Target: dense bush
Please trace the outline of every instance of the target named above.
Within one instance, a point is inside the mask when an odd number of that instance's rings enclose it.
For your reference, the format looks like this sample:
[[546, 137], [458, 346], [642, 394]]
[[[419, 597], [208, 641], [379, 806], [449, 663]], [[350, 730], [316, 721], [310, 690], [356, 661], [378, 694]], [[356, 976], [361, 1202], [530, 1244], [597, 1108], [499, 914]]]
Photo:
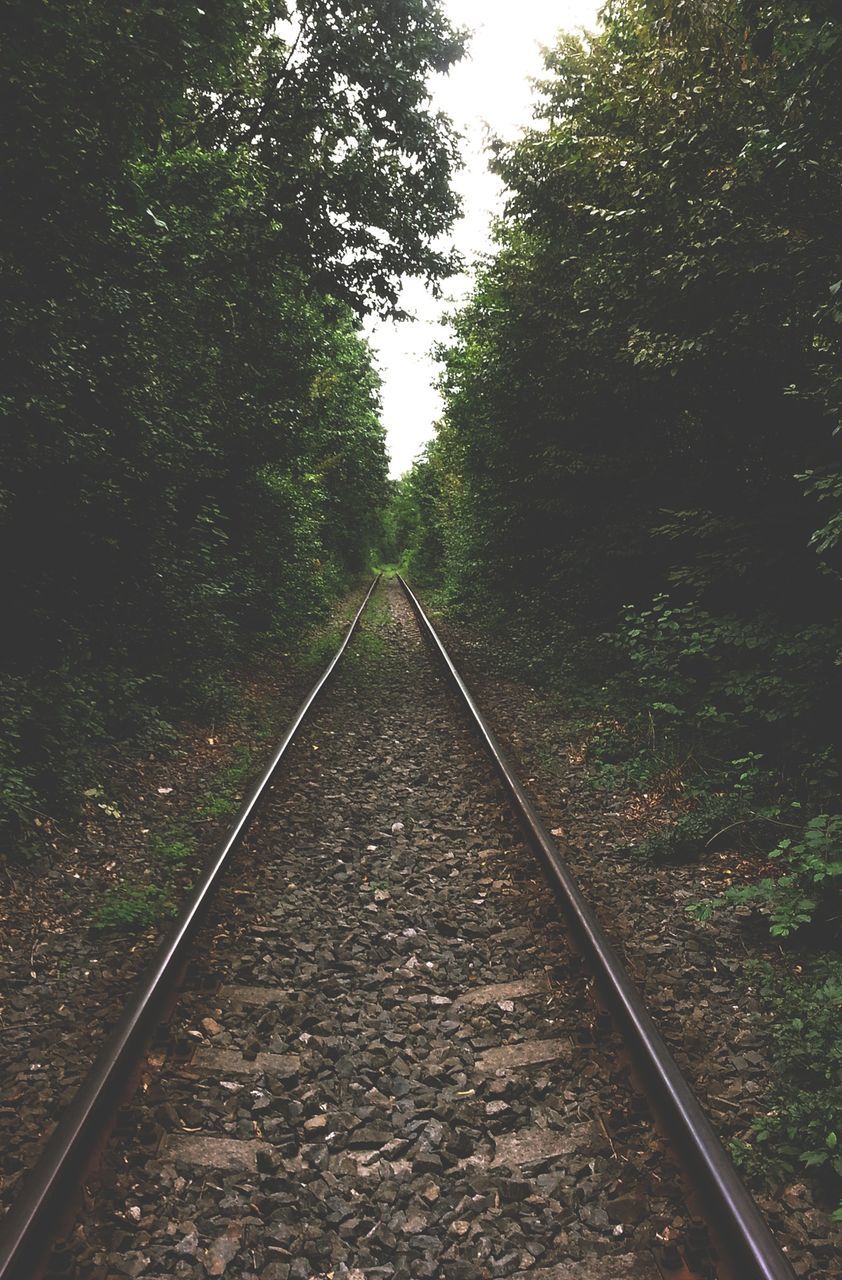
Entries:
[[443, 355], [444, 420], [423, 468], [435, 479], [435, 498], [406, 517], [415, 545], [442, 545], [437, 574], [456, 600], [482, 597], [535, 662], [599, 678], [615, 673], [610, 698], [639, 706], [644, 736], [705, 767], [716, 790], [734, 791], [740, 772], [729, 763], [752, 753], [764, 757], [750, 809], [773, 805], [786, 793], [815, 814], [838, 804], [842, 630], [839, 623], [840, 483], [837, 427], [842, 417], [842, 229], [835, 215], [842, 193], [842, 21], [829, 0], [809, 0], [797, 7], [730, 0], [666, 6], [657, 0], [611, 0], [593, 40], [563, 37], [549, 56], [534, 129], [513, 145], [497, 147], [496, 167], [511, 192], [495, 248], [456, 324], [456, 341]]
[[455, 214], [449, 179], [454, 147], [446, 124], [430, 110], [424, 83], [458, 56], [460, 45], [436, 0], [368, 0], [360, 5], [287, 3], [271, 0], [147, 1], [115, 7], [102, 0], [14, 0], [5, 6], [0, 69], [4, 197], [0, 217], [3, 369], [0, 519], [4, 542], [2, 594], [8, 610], [2, 645], [0, 815], [25, 823], [39, 810], [72, 804], [85, 782], [93, 744], [143, 728], [156, 737], [173, 711], [220, 691], [225, 671], [264, 641], [302, 626], [346, 575], [363, 566], [385, 484], [385, 456], [375, 373], [356, 316], [369, 307], [392, 308], [405, 273], [437, 281], [450, 267], [434, 242]]
[[[760, 1022], [769, 1031], [777, 1074], [749, 1133], [732, 1144], [734, 1153], [742, 1164], [764, 1176], [771, 1171], [783, 1178], [798, 1166], [814, 1171], [832, 1196], [842, 1181], [842, 1135], [840, 1131], [839, 1097], [842, 1092], [842, 1044], [838, 1032], [842, 1000], [842, 967], [837, 956], [816, 961], [806, 973], [800, 969], [784, 981], [767, 966], [757, 966], [753, 979], [761, 1002]], [[842, 1222], [842, 1207], [833, 1216]]]
[[419, 583], [428, 584], [438, 576], [444, 552], [443, 540], [439, 529], [440, 500], [435, 469], [425, 451], [407, 472], [398, 480], [391, 482], [390, 492], [383, 511], [380, 544], [381, 557], [387, 562], [400, 563], [401, 570]]
[[[510, 196], [494, 249], [455, 324], [455, 342], [442, 353], [445, 412], [435, 443], [402, 492], [411, 501], [422, 479], [435, 500], [412, 501], [402, 517], [410, 548], [441, 545], [434, 578], [461, 608], [479, 601], [529, 669], [553, 678], [596, 725], [587, 745], [595, 779], [669, 797], [677, 821], [650, 837], [643, 851], [661, 859], [688, 859], [725, 842], [769, 859], [771, 869], [695, 909], [702, 920], [719, 906], [765, 918], [774, 940], [820, 950], [839, 937], [840, 781], [842, 478], [838, 450], [842, 411], [842, 19], [833, 1], [609, 0], [593, 39], [563, 37], [549, 55], [534, 129], [495, 155]], [[741, 1154], [780, 1174], [804, 1165], [838, 1173], [838, 969], [818, 963], [801, 982], [764, 979], [763, 1001], [781, 1077]]]

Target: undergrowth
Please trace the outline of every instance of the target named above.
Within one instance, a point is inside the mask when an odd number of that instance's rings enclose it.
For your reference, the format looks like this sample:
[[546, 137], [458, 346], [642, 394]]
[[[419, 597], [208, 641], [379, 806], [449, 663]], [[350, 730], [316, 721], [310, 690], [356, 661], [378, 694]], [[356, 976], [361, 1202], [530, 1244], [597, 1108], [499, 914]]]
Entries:
[[[757, 959], [751, 969], [762, 1012], [757, 1016], [774, 1070], [761, 1111], [731, 1149], [736, 1160], [753, 1177], [769, 1186], [808, 1172], [831, 1203], [842, 1194], [842, 1158], [840, 1148], [842, 1105], [842, 1044], [838, 1035], [842, 1000], [842, 965], [837, 952], [842, 916], [839, 891], [842, 880], [842, 815], [821, 808], [832, 796], [833, 764], [829, 752], [819, 752], [794, 774], [779, 753], [770, 758], [748, 745], [746, 733], [680, 698], [677, 678], [670, 697], [664, 695], [670, 678], [666, 655], [661, 653], [660, 698], [630, 700], [627, 686], [619, 697], [611, 680], [593, 696], [592, 722], [584, 734], [591, 785], [599, 789], [663, 796], [676, 818], [648, 835], [632, 850], [642, 859], [658, 863], [692, 863], [717, 850], [738, 850], [755, 876], [687, 907], [688, 915], [702, 926], [721, 912], [731, 912], [746, 926], [762, 923], [771, 943], [784, 943], [787, 950], [775, 965]], [[762, 933], [752, 926], [749, 945], [762, 950]], [[609, 719], [606, 703], [624, 712]]]
[[[817, 958], [808, 966], [798, 966], [786, 977], [762, 962], [751, 965], [751, 975], [762, 1007], [757, 1016], [768, 1037], [776, 1074], [763, 1101], [765, 1110], [755, 1118], [749, 1132], [731, 1145], [736, 1160], [749, 1172], [766, 1180], [783, 1181], [797, 1168], [812, 1170], [830, 1197], [842, 1196], [842, 1042], [838, 1034], [842, 1009], [842, 960], [838, 956]], [[842, 1207], [833, 1216], [842, 1221]]]
[[148, 927], [174, 914], [185, 887], [190, 885], [190, 872], [194, 871], [197, 854], [197, 843], [190, 831], [188, 822], [169, 822], [150, 835], [145, 877], [128, 878], [109, 889], [93, 913], [90, 924], [96, 929], [111, 929], [129, 931]]
[[842, 816], [821, 814], [810, 819], [798, 839], [786, 838], [768, 853], [768, 858], [778, 862], [781, 868], [777, 875], [764, 876], [757, 881], [729, 887], [724, 894], [691, 906], [688, 910], [696, 919], [709, 920], [722, 907], [749, 907], [768, 919], [770, 935], [785, 938], [806, 926], [821, 927], [837, 934], [840, 921], [839, 887], [842, 880]]
[[147, 861], [142, 873], [126, 879], [110, 888], [92, 914], [91, 923], [95, 929], [135, 930], [145, 928], [174, 915], [185, 891], [192, 886], [192, 874], [198, 870], [199, 849], [194, 830], [210, 821], [230, 820], [239, 809], [246, 787], [256, 771], [255, 757], [250, 748], [242, 745], [236, 748], [228, 764], [219, 769], [205, 790], [192, 815], [180, 821], [170, 822], [149, 836]]
[[[208, 824], [229, 822], [236, 816], [249, 786], [256, 778], [262, 759], [259, 752], [243, 742], [235, 747], [228, 762], [217, 770], [205, 785], [192, 812], [181, 819], [167, 822], [149, 836], [146, 862], [141, 874], [134, 874], [109, 888], [91, 915], [92, 928], [130, 931], [146, 928], [174, 915], [202, 860], [200, 843], [196, 833], [207, 829]], [[234, 710], [230, 717], [251, 742], [260, 743], [277, 738], [279, 730], [274, 707], [264, 700], [236, 703], [233, 690], [229, 690], [225, 704]], [[320, 672], [337, 650], [346, 629], [338, 624], [321, 626], [304, 638], [292, 659], [301, 670]], [[345, 659], [352, 667], [355, 659], [363, 673], [383, 654], [384, 642], [378, 630], [360, 628]], [[123, 814], [99, 786], [87, 790], [86, 799], [109, 817], [119, 820]], [[368, 607], [367, 621], [377, 628], [388, 617], [384, 602], [376, 596]]]
[[174, 913], [175, 905], [164, 887], [147, 883], [127, 881], [114, 886], [106, 892], [102, 901], [93, 914], [91, 923], [95, 929], [133, 930], [145, 928]]
[[[557, 661], [556, 636], [531, 640], [517, 624], [485, 616], [480, 626], [495, 662], [509, 675], [540, 685], [542, 699], [556, 709], [560, 729], [547, 731], [533, 749], [538, 764], [556, 778], [565, 772], [571, 747], [587, 764], [586, 785], [607, 795], [638, 795], [652, 814], [665, 807], [671, 820], [651, 830], [629, 850], [636, 858], [659, 864], [690, 864], [718, 851], [733, 850], [747, 879], [687, 908], [701, 929], [720, 912], [733, 913], [744, 928], [745, 943], [756, 952], [751, 981], [762, 1006], [758, 1022], [774, 1072], [752, 1127], [733, 1144], [734, 1157], [756, 1181], [770, 1185], [808, 1173], [826, 1201], [839, 1197], [842, 1163], [839, 1125], [842, 1114], [842, 1049], [838, 1032], [842, 999], [842, 964], [836, 951], [840, 930], [839, 888], [842, 881], [842, 817], [838, 813], [838, 762], [831, 747], [805, 749], [798, 720], [806, 694], [751, 670], [738, 685], [724, 663], [718, 688], [717, 644], [753, 651], [755, 637], [732, 628], [723, 638], [706, 621], [659, 600], [647, 614], [628, 612], [624, 627], [605, 639], [578, 669]], [[765, 950], [778, 953], [774, 964], [760, 958]]]
[[248, 747], [241, 745], [235, 748], [231, 761], [216, 772], [212, 781], [206, 789], [198, 810], [198, 818], [209, 819], [233, 818], [243, 800], [246, 788], [256, 771], [256, 764], [252, 750]]

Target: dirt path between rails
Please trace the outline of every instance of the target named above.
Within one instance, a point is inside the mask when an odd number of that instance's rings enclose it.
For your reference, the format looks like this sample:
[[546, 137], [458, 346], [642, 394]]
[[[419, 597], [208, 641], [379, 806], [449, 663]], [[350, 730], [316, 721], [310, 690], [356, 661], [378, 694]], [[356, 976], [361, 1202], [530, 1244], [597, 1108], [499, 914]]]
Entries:
[[153, 1056], [141, 1099], [129, 1109], [92, 1205], [56, 1262], [56, 1273], [100, 1280], [124, 1275], [199, 1280], [207, 1275], [282, 1280], [345, 1276], [360, 1280], [477, 1280], [517, 1275], [539, 1280], [656, 1280], [674, 1273], [684, 1254], [709, 1275], [704, 1232], [690, 1222], [671, 1168], [625, 1078], [612, 1033], [594, 1015], [585, 974], [566, 948], [554, 906], [484, 756], [469, 734], [395, 584], [385, 584], [324, 703], [293, 749], [288, 767], [219, 898], [174, 1022], [171, 1041]]

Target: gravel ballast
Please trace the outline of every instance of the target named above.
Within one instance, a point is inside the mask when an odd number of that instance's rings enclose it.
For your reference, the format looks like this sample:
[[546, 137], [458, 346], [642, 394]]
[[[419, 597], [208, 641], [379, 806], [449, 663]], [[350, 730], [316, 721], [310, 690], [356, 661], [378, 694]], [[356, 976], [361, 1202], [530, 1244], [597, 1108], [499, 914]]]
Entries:
[[[757, 992], [756, 965], [759, 960], [783, 979], [799, 974], [799, 962], [810, 963], [795, 947], [783, 948], [769, 937], [767, 923], [724, 912], [704, 923], [688, 918], [687, 905], [720, 895], [742, 868], [746, 880], [770, 873], [770, 865], [740, 844], [741, 829], [731, 831], [732, 843], [689, 863], [657, 863], [643, 858], [638, 850], [646, 838], [677, 819], [680, 811], [669, 794], [609, 788], [595, 776], [588, 757], [587, 734], [581, 713], [565, 696], [512, 674], [523, 662], [502, 637], [452, 621], [435, 620], [456, 662], [516, 762], [520, 774], [561, 846], [566, 860], [624, 960], [679, 1065], [696, 1092], [724, 1143], [748, 1137], [753, 1122], [764, 1114], [777, 1077], [768, 1027]], [[842, 1278], [842, 1225], [830, 1216], [836, 1202], [807, 1177], [796, 1174], [773, 1186], [749, 1169], [744, 1174], [797, 1275], [819, 1280]]]
[[564, 929], [485, 756], [468, 731], [396, 585], [385, 582], [331, 690], [292, 750], [289, 763], [216, 902], [167, 1039], [153, 1049], [140, 1093], [125, 1114], [76, 1230], [54, 1259], [53, 1273], [104, 1280], [124, 1276], [196, 1278], [221, 1275], [276, 1280], [347, 1277], [357, 1280], [468, 1280], [524, 1275], [539, 1280], [660, 1280], [690, 1263], [699, 1275], [711, 1275], [705, 1231], [687, 1214], [677, 1173], [629, 1083], [621, 1048], [591, 999], [589, 977], [566, 945]]

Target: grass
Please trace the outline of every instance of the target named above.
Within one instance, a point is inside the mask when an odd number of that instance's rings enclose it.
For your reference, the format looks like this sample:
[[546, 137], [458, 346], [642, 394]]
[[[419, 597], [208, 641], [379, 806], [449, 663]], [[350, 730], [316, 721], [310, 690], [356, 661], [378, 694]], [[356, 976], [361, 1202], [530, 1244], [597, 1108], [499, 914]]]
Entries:
[[198, 817], [205, 819], [217, 819], [234, 817], [241, 803], [247, 784], [255, 772], [255, 765], [253, 753], [248, 747], [240, 746], [235, 749], [233, 757], [230, 763], [218, 770], [211, 785], [207, 788], [198, 810]]
[[[92, 913], [91, 926], [98, 930], [117, 930], [128, 932], [146, 928], [174, 915], [184, 892], [192, 885], [191, 872], [198, 857], [197, 842], [190, 830], [190, 819], [168, 824], [150, 836], [147, 864], [140, 876], [135, 875], [111, 887]], [[247, 748], [238, 748], [231, 763], [220, 771], [204, 795], [196, 814], [200, 820], [228, 818], [236, 812], [245, 786], [254, 769], [252, 754]]]
[[367, 685], [376, 684], [379, 678], [380, 668], [386, 656], [386, 645], [384, 630], [390, 619], [390, 614], [385, 600], [376, 594], [372, 599], [364, 616], [362, 624], [356, 633], [343, 660], [344, 669], [348, 677], [358, 684]]
[[[836, 956], [814, 957], [809, 965], [797, 965], [790, 974], [782, 975], [763, 963], [754, 962], [749, 968], [753, 982], [748, 991], [757, 991], [762, 1009], [756, 1016], [769, 1040], [776, 1073], [762, 1098], [750, 1131], [732, 1143], [732, 1152], [740, 1165], [761, 1182], [781, 1182], [809, 1168], [829, 1202], [839, 1204], [842, 1199], [842, 1133], [839, 1104], [842, 1093], [842, 1044], [838, 1033], [842, 994], [842, 961]], [[842, 1222], [842, 1206], [832, 1215]]]
[[319, 668], [326, 666], [337, 650], [345, 633], [345, 628], [336, 623], [317, 632], [300, 648], [295, 657], [296, 666], [300, 669]]
[[103, 900], [92, 916], [91, 925], [97, 929], [116, 929], [127, 931], [145, 928], [174, 913], [175, 907], [165, 888], [147, 883], [133, 883], [128, 881], [117, 885], [107, 891]]
[[154, 861], [164, 866], [173, 867], [182, 867], [190, 863], [196, 855], [196, 841], [184, 831], [182, 826], [168, 828], [159, 834], [153, 835], [150, 839], [150, 852]]
[[99, 906], [93, 912], [91, 923], [95, 929], [117, 929], [128, 931], [145, 928], [175, 914], [176, 905], [184, 886], [185, 874], [194, 862], [197, 854], [196, 842], [184, 823], [171, 823], [149, 837], [149, 862], [146, 870], [151, 879], [127, 879], [108, 890]]
[[[233, 819], [258, 768], [254, 750], [242, 744], [235, 749], [228, 764], [220, 768], [204, 788], [193, 814], [165, 825], [149, 837], [147, 864], [140, 874], [135, 873], [108, 889], [90, 917], [94, 929], [130, 932], [146, 928], [174, 914], [190, 880], [198, 855], [195, 825]], [[359, 678], [377, 664], [384, 651], [383, 639], [376, 631], [387, 619], [389, 614], [383, 602], [375, 596], [366, 615], [366, 627], [360, 629], [347, 656], [349, 667]], [[307, 640], [294, 659], [300, 669], [323, 668], [334, 655], [345, 633], [345, 628], [336, 624], [321, 627]], [[275, 738], [278, 729], [271, 705], [250, 703], [242, 709], [240, 724], [249, 737], [260, 743]], [[99, 789], [89, 797], [100, 802], [99, 807], [110, 812]]]

